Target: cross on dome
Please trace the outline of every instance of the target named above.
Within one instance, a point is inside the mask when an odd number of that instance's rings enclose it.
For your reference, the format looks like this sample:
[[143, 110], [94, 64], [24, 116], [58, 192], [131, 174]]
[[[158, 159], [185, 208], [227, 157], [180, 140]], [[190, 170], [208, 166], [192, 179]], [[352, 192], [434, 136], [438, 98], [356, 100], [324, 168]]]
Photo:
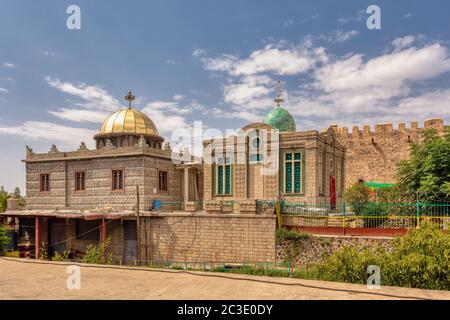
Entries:
[[135, 101], [135, 96], [133, 95], [131, 89], [126, 96], [123, 98], [128, 101], [129, 105], [129, 108], [131, 108], [131, 103], [134, 99]]

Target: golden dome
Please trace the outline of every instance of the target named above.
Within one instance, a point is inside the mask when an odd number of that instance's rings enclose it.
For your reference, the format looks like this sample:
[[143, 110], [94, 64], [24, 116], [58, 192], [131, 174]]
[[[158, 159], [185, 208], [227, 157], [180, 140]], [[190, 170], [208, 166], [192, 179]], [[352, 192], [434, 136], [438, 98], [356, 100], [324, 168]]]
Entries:
[[141, 135], [150, 135], [159, 136], [158, 131], [154, 123], [147, 115], [140, 111], [133, 108], [127, 108], [116, 112], [106, 119], [103, 123], [99, 134], [115, 134], [117, 133]]

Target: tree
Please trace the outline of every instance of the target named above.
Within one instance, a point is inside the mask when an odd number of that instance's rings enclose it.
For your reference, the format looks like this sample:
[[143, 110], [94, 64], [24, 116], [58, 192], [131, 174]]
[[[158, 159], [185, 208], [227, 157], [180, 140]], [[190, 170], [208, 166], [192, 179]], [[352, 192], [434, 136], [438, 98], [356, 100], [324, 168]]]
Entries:
[[16, 187], [14, 191], [13, 196], [16, 198], [21, 198], [21, 192], [19, 187]]
[[6, 247], [9, 242], [9, 238], [7, 234], [7, 230], [5, 226], [0, 224], [0, 255], [3, 255], [4, 252]]
[[0, 189], [0, 212], [4, 212], [6, 210], [7, 206], [7, 199], [10, 198], [11, 195], [7, 192], [5, 190], [3, 186], [1, 186]]
[[396, 178], [400, 189], [409, 194], [414, 194], [418, 193], [422, 200], [429, 202], [440, 200], [450, 201], [450, 127], [446, 126], [443, 136], [439, 136], [434, 128], [425, 131], [423, 141], [413, 144], [410, 151], [410, 159], [399, 162]]

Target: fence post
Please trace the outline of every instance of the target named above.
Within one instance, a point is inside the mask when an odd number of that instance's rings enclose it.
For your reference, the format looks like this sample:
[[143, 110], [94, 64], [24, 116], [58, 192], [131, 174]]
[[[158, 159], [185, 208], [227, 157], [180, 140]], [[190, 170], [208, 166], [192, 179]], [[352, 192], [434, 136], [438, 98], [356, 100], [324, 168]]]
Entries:
[[416, 198], [416, 228], [419, 229], [420, 227], [420, 205], [419, 194], [417, 191]]
[[342, 221], [343, 234], [345, 237], [345, 219], [346, 215], [345, 208], [345, 201], [344, 204], [344, 208], [342, 218], [343, 223]]

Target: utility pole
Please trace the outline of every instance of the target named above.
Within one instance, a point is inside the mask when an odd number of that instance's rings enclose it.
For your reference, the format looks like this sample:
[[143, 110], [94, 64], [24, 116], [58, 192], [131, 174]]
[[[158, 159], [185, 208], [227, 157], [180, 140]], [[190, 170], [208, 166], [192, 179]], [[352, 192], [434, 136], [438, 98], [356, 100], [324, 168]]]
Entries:
[[140, 210], [139, 205], [140, 201], [139, 196], [139, 186], [136, 186], [136, 223], [137, 231], [136, 229], [137, 247], [137, 264], [140, 265], [141, 265], [141, 255], [140, 236]]

